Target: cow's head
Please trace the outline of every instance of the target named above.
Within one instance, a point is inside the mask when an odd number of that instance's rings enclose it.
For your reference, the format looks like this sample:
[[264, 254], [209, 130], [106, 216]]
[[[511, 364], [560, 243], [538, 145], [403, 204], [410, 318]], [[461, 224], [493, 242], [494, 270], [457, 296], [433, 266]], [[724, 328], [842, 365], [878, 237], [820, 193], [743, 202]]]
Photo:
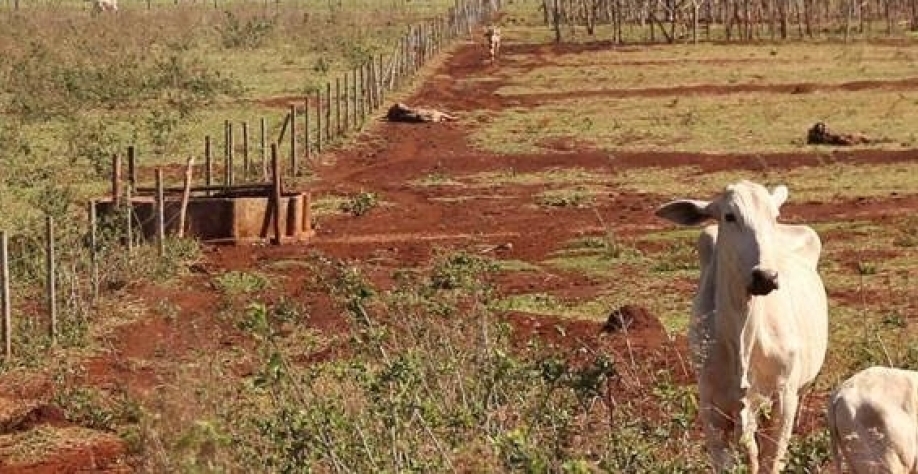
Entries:
[[656, 215], [682, 225], [698, 225], [711, 218], [718, 223], [716, 257], [719, 266], [736, 273], [738, 278], [743, 278], [744, 285], [750, 295], [765, 295], [779, 287], [779, 276], [775, 266], [776, 227], [780, 206], [787, 200], [788, 190], [782, 184], [769, 192], [764, 186], [748, 181], [741, 181], [727, 186], [722, 194], [710, 201], [685, 199], [669, 202], [657, 209]]

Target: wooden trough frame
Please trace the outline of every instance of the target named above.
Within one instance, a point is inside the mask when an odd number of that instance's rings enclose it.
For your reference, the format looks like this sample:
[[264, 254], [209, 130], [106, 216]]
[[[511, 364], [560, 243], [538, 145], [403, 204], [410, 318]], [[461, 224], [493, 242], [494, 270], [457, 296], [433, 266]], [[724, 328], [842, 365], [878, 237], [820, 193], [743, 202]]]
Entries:
[[120, 158], [114, 156], [111, 195], [95, 202], [98, 215], [118, 214], [126, 206], [131, 218], [126, 219], [128, 240], [133, 240], [135, 235], [151, 240], [161, 241], [166, 234], [192, 237], [207, 243], [238, 244], [254, 244], [270, 242], [274, 244], [305, 242], [316, 233], [311, 227], [310, 196], [308, 192], [284, 192], [277, 164], [276, 149], [272, 144], [272, 183], [190, 186], [193, 163], [189, 160], [184, 187], [163, 187], [162, 170], [156, 169], [156, 187], [134, 187], [133, 151], [129, 149], [129, 183], [127, 193], [123, 193]]

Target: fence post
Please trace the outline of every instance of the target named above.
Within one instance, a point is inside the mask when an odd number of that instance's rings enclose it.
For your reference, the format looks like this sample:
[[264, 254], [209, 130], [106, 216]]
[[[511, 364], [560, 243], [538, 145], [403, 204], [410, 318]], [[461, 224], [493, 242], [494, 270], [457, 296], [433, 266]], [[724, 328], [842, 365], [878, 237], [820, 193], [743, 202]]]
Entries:
[[307, 95], [304, 99], [304, 143], [305, 155], [308, 162], [311, 158], [310, 139], [310, 107], [309, 98]]
[[336, 118], [336, 133], [339, 138], [342, 134], [341, 111], [341, 81], [340, 77], [336, 77], [335, 84], [335, 102], [336, 110], [335, 114]]
[[291, 176], [295, 177], [298, 173], [298, 158], [296, 152], [296, 108], [295, 104], [290, 104], [290, 146], [291, 168]]
[[359, 131], [360, 127], [358, 116], [358, 102], [359, 98], [358, 89], [357, 79], [358, 77], [356, 67], [352, 72], [352, 93], [353, 123], [353, 127], [355, 131]]
[[281, 245], [281, 231], [280, 218], [281, 196], [282, 192], [281, 187], [281, 179], [277, 155], [277, 148], [276, 144], [272, 144], [271, 149], [272, 173], [272, 199], [274, 203], [273, 214], [274, 237], [272, 243], [275, 245]]
[[157, 168], [155, 172], [156, 188], [156, 237], [158, 248], [158, 253], [161, 258], [165, 253], [165, 238], [164, 203], [163, 175], [161, 168]]
[[48, 307], [49, 319], [49, 331], [50, 343], [53, 347], [56, 343], [57, 329], [56, 279], [55, 256], [55, 243], [54, 218], [49, 214], [46, 218], [46, 299]]
[[384, 76], [385, 72], [383, 55], [381, 53], [378, 57], [377, 77], [378, 85], [377, 83], [378, 91], [378, 107], [380, 107], [384, 104], [385, 100], [385, 91], [384, 82], [385, 78]]
[[344, 105], [343, 103], [344, 108], [343, 112], [344, 118], [344, 130], [346, 134], [350, 129], [350, 99], [348, 75], [346, 71], [343, 75]]
[[363, 65], [359, 65], [357, 69], [359, 76], [359, 102], [360, 120], [360, 124], [363, 125], [366, 117], [365, 113], [366, 107], [365, 108], [366, 96], [366, 84]]
[[330, 132], [331, 128], [331, 83], [327, 81], [326, 86], [326, 102], [327, 106], [325, 112], [326, 112], [325, 121], [325, 134], [327, 142], [330, 142], [332, 137]]
[[323, 111], [322, 108], [321, 91], [316, 91], [316, 104], [317, 112], [316, 117], [317, 125], [316, 138], [316, 142], [317, 154], [321, 154], [322, 150], [322, 115]]
[[88, 213], [89, 222], [90, 268], [90, 276], [93, 301], [98, 297], [99, 282], [98, 275], [97, 235], [97, 224], [96, 201], [90, 199]]
[[6, 232], [0, 231], [0, 291], [0, 313], [2, 313], [3, 325], [4, 356], [8, 359], [12, 356], [11, 339], [12, 335], [11, 314], [10, 277], [9, 268], [8, 241], [8, 236]]

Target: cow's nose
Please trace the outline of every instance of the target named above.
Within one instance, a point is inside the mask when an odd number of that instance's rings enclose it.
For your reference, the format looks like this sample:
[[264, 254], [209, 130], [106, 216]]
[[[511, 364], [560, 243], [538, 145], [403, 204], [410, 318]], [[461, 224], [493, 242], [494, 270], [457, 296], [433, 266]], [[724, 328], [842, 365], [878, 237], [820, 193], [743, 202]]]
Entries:
[[749, 291], [752, 295], [761, 296], [766, 295], [779, 288], [778, 277], [777, 271], [766, 269], [757, 268], [752, 271], [752, 280], [749, 286]]

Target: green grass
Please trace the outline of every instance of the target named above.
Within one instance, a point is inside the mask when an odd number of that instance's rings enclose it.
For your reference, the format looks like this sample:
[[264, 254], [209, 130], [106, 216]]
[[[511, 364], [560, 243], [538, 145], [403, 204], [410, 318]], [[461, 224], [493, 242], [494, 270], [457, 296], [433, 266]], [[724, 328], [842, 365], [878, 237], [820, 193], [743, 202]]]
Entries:
[[[684, 45], [604, 50], [559, 56], [547, 64], [535, 55], [513, 55], [511, 63], [500, 72], [510, 81], [496, 92], [502, 95], [537, 94], [625, 89], [663, 88], [681, 86], [710, 85], [815, 83], [831, 85], [854, 81], [890, 81], [900, 79], [918, 78], [918, 66], [915, 61], [916, 53], [908, 46], [863, 44], [827, 44], [793, 43], [769, 45]], [[524, 67], [537, 60], [538, 68]], [[805, 62], [806, 68], [798, 67]]]
[[854, 92], [833, 92], [829, 101], [824, 94], [791, 95], [787, 94], [742, 93], [719, 96], [702, 96], [565, 99], [530, 108], [512, 108], [496, 113], [492, 120], [475, 131], [473, 138], [478, 147], [488, 151], [506, 153], [550, 152], [538, 144], [553, 139], [574, 139], [590, 143], [599, 149], [638, 151], [673, 151], [727, 153], [748, 153], [752, 144], [756, 152], [809, 152], [815, 148], [805, 144], [806, 130], [817, 121], [826, 121], [833, 130], [862, 133], [884, 142], [870, 147], [899, 149], [916, 144], [918, 136], [908, 125], [918, 118], [918, 92], [889, 92], [878, 89]]

